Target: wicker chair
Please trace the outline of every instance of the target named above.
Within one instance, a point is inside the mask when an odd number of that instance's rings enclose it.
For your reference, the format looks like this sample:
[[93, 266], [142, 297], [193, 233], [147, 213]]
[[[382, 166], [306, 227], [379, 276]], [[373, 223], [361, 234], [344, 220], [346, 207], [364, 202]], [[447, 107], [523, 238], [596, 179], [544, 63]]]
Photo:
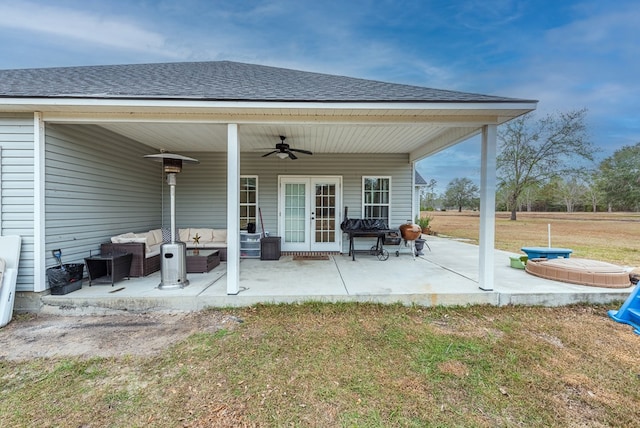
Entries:
[[105, 243], [101, 244], [101, 253], [125, 252], [133, 254], [132, 259], [130, 273], [130, 277], [143, 277], [160, 270], [161, 259], [159, 254], [150, 257], [146, 257], [146, 247], [144, 243], [133, 242], [131, 243]]

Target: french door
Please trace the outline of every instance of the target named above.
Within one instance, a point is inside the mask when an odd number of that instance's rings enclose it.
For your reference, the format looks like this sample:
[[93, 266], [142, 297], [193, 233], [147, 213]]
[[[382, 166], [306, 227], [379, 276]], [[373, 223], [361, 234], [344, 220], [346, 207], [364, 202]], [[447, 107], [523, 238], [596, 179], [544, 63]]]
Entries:
[[298, 177], [284, 176], [279, 178], [279, 229], [283, 251], [340, 251], [342, 235], [340, 229], [341, 195], [341, 177]]

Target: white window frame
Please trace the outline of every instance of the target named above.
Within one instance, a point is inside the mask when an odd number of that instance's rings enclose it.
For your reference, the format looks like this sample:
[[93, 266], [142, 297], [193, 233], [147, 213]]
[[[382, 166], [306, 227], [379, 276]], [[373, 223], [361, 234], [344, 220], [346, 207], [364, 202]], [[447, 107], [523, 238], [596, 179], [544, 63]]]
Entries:
[[[385, 219], [389, 225], [391, 220], [391, 216], [392, 184], [392, 176], [362, 176], [362, 186], [361, 190], [362, 198], [362, 218], [370, 218], [365, 215], [366, 213], [366, 207], [374, 206], [387, 207], [388, 218]], [[388, 203], [366, 203], [366, 192], [365, 185], [367, 180], [388, 180]]]
[[[239, 210], [241, 213], [243, 205], [245, 207], [255, 206], [255, 218], [253, 222], [257, 225], [258, 220], [259, 192], [259, 177], [256, 175], [240, 175], [240, 187], [239, 192], [242, 192], [242, 187], [244, 180], [249, 179], [255, 179], [255, 203], [241, 202], [242, 198], [243, 197], [239, 197]], [[239, 216], [239, 223], [241, 230], [246, 230], [246, 223], [249, 223], [248, 217]], [[244, 227], [242, 226], [244, 221]]]

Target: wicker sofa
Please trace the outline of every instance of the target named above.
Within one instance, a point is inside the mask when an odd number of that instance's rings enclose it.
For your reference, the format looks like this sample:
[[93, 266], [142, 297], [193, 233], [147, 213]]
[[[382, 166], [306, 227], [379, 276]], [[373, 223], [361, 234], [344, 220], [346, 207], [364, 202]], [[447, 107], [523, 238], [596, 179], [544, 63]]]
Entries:
[[[160, 253], [162, 243], [169, 242], [170, 238], [160, 229], [155, 229], [147, 232], [135, 233], [130, 232], [112, 237], [110, 242], [101, 244], [101, 253], [120, 252], [127, 252], [133, 254], [130, 272], [130, 276], [135, 277], [146, 276], [159, 270], [161, 262]], [[200, 228], [185, 228], [178, 231], [178, 239], [186, 243], [187, 249], [199, 248], [204, 249], [218, 249], [221, 262], [227, 260], [227, 234], [226, 229]], [[199, 241], [196, 245], [194, 238], [199, 236]]]

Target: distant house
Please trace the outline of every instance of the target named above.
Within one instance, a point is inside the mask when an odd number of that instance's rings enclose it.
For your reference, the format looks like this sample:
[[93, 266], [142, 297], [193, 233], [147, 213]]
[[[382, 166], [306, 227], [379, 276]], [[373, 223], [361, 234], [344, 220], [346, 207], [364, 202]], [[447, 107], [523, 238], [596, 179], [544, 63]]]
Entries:
[[[201, 164], [186, 166], [177, 178], [177, 227], [225, 227], [228, 232], [227, 282], [229, 295], [239, 291], [239, 231], [250, 221], [282, 238], [282, 251], [347, 251], [347, 243], [339, 227], [346, 207], [349, 217], [383, 218], [394, 228], [417, 213], [415, 162], [478, 134], [482, 134], [481, 228], [480, 251], [480, 288], [492, 289], [496, 126], [535, 109], [536, 101], [442, 90], [234, 62], [173, 63], [0, 70], [0, 233], [22, 235], [23, 241], [17, 290], [39, 292], [47, 290], [46, 268], [56, 264], [50, 250], [61, 248], [65, 263], [80, 261], [115, 235], [167, 226], [167, 186], [157, 163], [146, 161], [144, 155], [168, 151], [196, 158]], [[274, 153], [282, 135], [291, 148], [311, 151], [312, 155], [296, 152], [297, 160]]]

